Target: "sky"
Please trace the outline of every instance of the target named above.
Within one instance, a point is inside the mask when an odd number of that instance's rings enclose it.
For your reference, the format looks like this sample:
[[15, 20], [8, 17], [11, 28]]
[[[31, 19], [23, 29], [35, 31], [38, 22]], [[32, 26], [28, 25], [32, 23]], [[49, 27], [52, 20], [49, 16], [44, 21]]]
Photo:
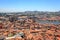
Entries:
[[60, 11], [60, 0], [0, 0], [0, 12], [16, 12], [29, 11]]

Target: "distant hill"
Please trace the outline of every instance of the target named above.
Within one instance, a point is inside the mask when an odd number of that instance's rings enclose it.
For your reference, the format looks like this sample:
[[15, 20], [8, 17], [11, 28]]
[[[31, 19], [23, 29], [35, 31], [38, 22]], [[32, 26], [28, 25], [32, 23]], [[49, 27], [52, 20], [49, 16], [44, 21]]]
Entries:
[[60, 16], [60, 11], [56, 12], [49, 12], [37, 11], [27, 11], [23, 12], [17, 12], [5, 13], [0, 13], [0, 16], [3, 16], [11, 14], [12, 15], [16, 14], [19, 15], [30, 15], [28, 16], [35, 15], [51, 15], [56, 16]]

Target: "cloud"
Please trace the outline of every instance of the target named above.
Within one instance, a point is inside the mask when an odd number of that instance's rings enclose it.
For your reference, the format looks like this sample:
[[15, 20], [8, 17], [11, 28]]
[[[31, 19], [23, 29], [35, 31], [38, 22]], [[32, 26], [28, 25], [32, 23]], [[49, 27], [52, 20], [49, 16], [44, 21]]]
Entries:
[[23, 10], [12, 8], [0, 8], [0, 12], [19, 12]]

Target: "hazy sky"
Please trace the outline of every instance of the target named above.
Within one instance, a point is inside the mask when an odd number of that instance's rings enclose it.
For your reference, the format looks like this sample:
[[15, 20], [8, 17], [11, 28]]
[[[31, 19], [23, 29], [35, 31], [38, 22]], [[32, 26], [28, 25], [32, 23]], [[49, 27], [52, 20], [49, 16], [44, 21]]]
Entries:
[[59, 11], [60, 9], [60, 0], [0, 0], [0, 12], [13, 12], [16, 11], [14, 12], [25, 11]]

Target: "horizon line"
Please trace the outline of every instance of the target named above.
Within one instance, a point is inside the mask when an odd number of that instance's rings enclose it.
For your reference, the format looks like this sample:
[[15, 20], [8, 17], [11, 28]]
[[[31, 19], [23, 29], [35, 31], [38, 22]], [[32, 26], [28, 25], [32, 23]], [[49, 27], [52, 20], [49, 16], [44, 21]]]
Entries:
[[[4, 11], [1, 12], [0, 10], [0, 13], [8, 13], [19, 12], [27, 12], [27, 11], [9, 11], [3, 12]], [[60, 10], [58, 11], [39, 11], [40, 12], [59, 12]], [[28, 13], [30, 11], [32, 11], [33, 10], [30, 10], [28, 10]], [[36, 11], [37, 11], [39, 10], [34, 10], [33, 11]]]

